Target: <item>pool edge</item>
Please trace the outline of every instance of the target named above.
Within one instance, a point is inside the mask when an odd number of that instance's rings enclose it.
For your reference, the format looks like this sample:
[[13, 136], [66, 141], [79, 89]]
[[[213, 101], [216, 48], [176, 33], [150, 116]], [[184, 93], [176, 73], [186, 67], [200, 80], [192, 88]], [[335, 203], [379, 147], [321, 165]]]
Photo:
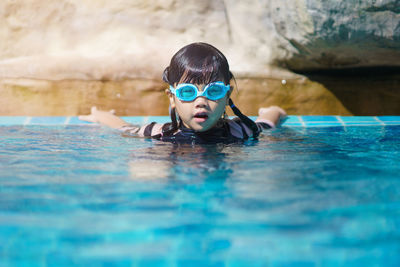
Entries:
[[[281, 124], [282, 127], [328, 127], [359, 126], [387, 126], [400, 125], [400, 116], [337, 116], [333, 115], [325, 116], [321, 116], [309, 115], [305, 116], [289, 115]], [[78, 116], [0, 116], [0, 126], [31, 125], [44, 125], [49, 126], [54, 125], [96, 125], [95, 123], [91, 123], [79, 120]], [[161, 123], [169, 122], [170, 118], [167, 116], [125, 116], [120, 118], [125, 120], [129, 123], [140, 125], [154, 121]], [[250, 118], [255, 119], [255, 116], [250, 116]]]

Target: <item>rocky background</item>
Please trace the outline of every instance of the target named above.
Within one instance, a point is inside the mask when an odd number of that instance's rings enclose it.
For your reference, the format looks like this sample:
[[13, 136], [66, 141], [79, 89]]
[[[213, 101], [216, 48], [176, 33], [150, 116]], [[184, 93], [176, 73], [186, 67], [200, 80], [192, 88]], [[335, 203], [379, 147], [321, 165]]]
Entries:
[[168, 115], [168, 102], [164, 94], [165, 85], [161, 79], [161, 74], [172, 56], [178, 49], [189, 43], [199, 41], [208, 42], [219, 48], [227, 57], [237, 81], [238, 89], [233, 98], [242, 111], [254, 116], [259, 106], [280, 105], [291, 114], [378, 115], [400, 115], [400, 0], [362, 0], [358, 1], [322, 0], [292, 0], [288, 1], [268, 0], [150, 0], [146, 1], [132, 0], [107, 1], [103, 0], [5, 0], [0, 2], [0, 115], [74, 115], [87, 113], [92, 105], [105, 109], [115, 109], [118, 115]]

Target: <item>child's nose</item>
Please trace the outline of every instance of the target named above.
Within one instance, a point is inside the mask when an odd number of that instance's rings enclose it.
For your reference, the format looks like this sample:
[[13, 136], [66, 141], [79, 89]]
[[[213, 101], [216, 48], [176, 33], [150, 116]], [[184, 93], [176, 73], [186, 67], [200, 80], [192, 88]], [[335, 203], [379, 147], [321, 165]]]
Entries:
[[205, 97], [201, 96], [200, 96], [196, 98], [195, 101], [195, 106], [196, 108], [205, 107], [207, 106], [207, 99]]

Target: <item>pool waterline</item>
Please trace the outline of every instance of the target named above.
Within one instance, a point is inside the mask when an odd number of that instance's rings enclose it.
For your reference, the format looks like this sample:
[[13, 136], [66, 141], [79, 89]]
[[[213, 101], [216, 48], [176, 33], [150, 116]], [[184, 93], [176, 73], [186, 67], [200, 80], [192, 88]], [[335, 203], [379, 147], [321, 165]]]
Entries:
[[[400, 116], [336, 116], [332, 115], [326, 116], [314, 116], [316, 115], [299, 116], [289, 115], [282, 123], [281, 127], [322, 127], [345, 126], [375, 126], [400, 125]], [[0, 116], [0, 126], [23, 125], [90, 125], [94, 123], [82, 121], [76, 116]], [[170, 122], [170, 117], [166, 116], [126, 116], [121, 118], [130, 123], [141, 125], [155, 121], [156, 122], [163, 123]], [[251, 119], [255, 120], [257, 116], [250, 116]]]

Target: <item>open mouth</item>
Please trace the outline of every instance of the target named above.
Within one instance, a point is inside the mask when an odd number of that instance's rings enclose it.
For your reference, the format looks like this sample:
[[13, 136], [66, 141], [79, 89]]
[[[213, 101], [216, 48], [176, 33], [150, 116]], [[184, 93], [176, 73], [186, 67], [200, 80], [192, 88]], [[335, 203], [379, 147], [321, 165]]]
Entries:
[[202, 113], [197, 113], [194, 115], [194, 119], [199, 122], [202, 122], [208, 119], [208, 117], [207, 113], [201, 112]]

